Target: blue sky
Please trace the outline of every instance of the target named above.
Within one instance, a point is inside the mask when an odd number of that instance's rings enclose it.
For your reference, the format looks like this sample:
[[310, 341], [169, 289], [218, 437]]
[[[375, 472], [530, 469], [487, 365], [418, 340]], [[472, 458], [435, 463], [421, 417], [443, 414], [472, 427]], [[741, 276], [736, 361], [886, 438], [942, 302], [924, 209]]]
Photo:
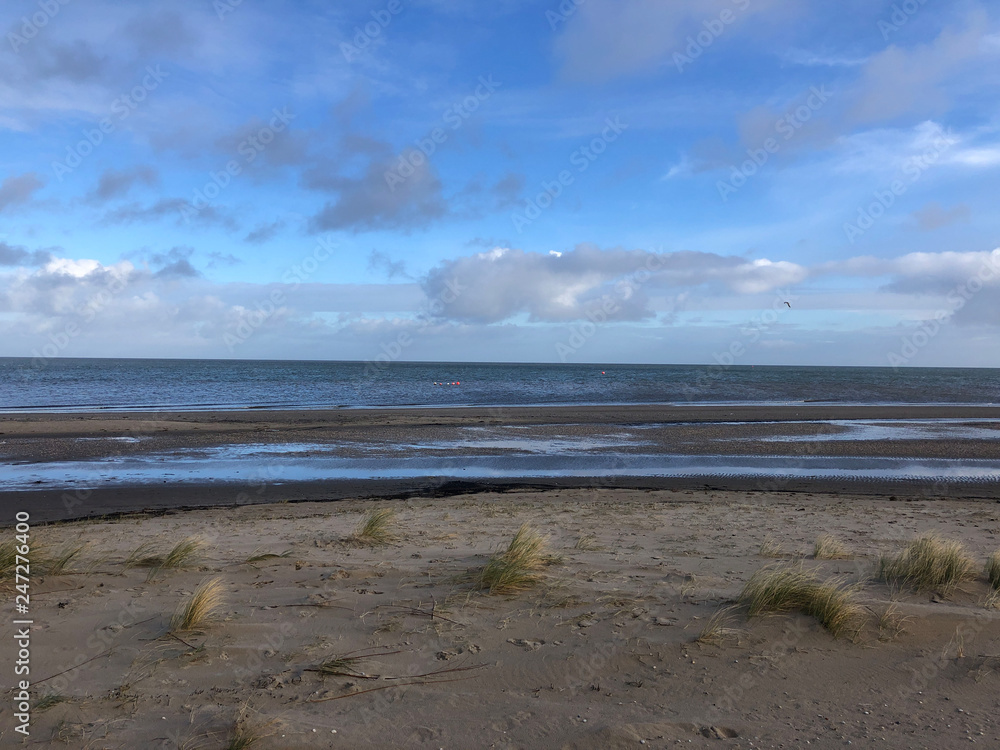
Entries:
[[580, 2], [409, 0], [348, 4], [246, 0], [119, 1], [11, 0], [0, 13], [5, 36], [0, 56], [0, 355], [445, 360], [941, 366], [1000, 366], [1000, 211], [1000, 12], [989, 2], [822, 2], [796, 0], [584, 0]]

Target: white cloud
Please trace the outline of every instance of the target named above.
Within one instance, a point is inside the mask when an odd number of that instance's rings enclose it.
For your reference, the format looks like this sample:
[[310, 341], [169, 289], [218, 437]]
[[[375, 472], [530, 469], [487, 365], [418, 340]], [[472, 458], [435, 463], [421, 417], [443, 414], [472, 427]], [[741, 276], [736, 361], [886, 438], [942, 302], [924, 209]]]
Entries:
[[494, 324], [523, 314], [535, 322], [569, 321], [585, 318], [606, 304], [612, 306], [603, 313], [614, 320], [641, 320], [654, 316], [650, 295], [653, 290], [692, 288], [710, 285], [726, 287], [740, 294], [753, 294], [800, 282], [808, 275], [806, 269], [794, 263], [693, 252], [658, 253], [641, 250], [603, 249], [585, 244], [557, 255], [503, 248], [447, 261], [432, 269], [424, 283], [424, 291], [431, 300], [441, 300], [440, 314], [450, 319]]

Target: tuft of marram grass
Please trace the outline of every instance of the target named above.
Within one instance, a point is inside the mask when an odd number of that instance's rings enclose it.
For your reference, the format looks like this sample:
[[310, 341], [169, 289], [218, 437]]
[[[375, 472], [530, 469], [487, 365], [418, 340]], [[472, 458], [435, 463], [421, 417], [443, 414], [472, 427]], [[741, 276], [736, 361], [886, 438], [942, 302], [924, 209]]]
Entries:
[[768, 536], [761, 544], [758, 553], [761, 557], [774, 558], [780, 558], [788, 556], [779, 543]]
[[878, 578], [892, 585], [904, 585], [919, 591], [935, 589], [947, 594], [960, 583], [975, 578], [977, 566], [960, 542], [945, 540], [931, 533], [910, 542], [902, 552], [895, 556], [885, 555], [880, 557], [878, 565]]
[[43, 573], [49, 575], [60, 575], [68, 571], [68, 566], [85, 548], [87, 544], [75, 545], [77, 546], [70, 545], [64, 548], [59, 552], [51, 556], [44, 556], [40, 567]]
[[905, 632], [905, 625], [913, 618], [900, 615], [897, 603], [893, 603], [880, 613], [876, 613], [876, 623], [878, 630], [878, 641], [883, 643], [892, 641]]
[[159, 566], [162, 562], [162, 557], [149, 555], [154, 546], [152, 542], [147, 541], [141, 544], [134, 549], [122, 563], [124, 569], [127, 570], [133, 567], [154, 567]]
[[477, 581], [478, 587], [492, 594], [502, 594], [513, 593], [529, 588], [541, 580], [540, 570], [552, 560], [546, 553], [547, 540], [525, 522], [517, 531], [506, 549], [495, 553], [480, 572]]
[[230, 731], [225, 750], [246, 750], [258, 742], [274, 733], [273, 731], [266, 731], [277, 723], [274, 719], [266, 722], [250, 718], [250, 704], [244, 704], [236, 718]]
[[1000, 548], [992, 553], [987, 562], [985, 569], [985, 573], [988, 580], [993, 589], [1000, 590]]
[[368, 511], [359, 523], [352, 538], [356, 541], [366, 544], [379, 545], [389, 544], [397, 538], [392, 528], [396, 520], [396, 512], [390, 508], [376, 508]]
[[18, 546], [15, 540], [0, 541], [0, 578], [7, 580], [10, 575], [15, 569], [16, 565], [17, 547]]
[[815, 618], [835, 637], [842, 635], [863, 613], [861, 606], [855, 602], [853, 596], [840, 579], [820, 580], [815, 573], [796, 567], [772, 567], [758, 570], [747, 583], [737, 601], [747, 606], [749, 618], [769, 612], [800, 611]]
[[574, 549], [581, 551], [598, 551], [604, 548], [598, 542], [596, 535], [592, 534], [584, 534], [578, 538], [574, 545]]
[[836, 560], [849, 559], [853, 556], [844, 544], [829, 534], [825, 534], [817, 537], [814, 547], [814, 559]]
[[183, 567], [191, 561], [199, 550], [204, 546], [204, 542], [199, 538], [194, 535], [183, 540], [173, 547], [170, 551], [163, 559], [159, 567], [169, 569], [174, 569]]
[[185, 567], [193, 561], [196, 555], [205, 545], [204, 541], [196, 536], [189, 536], [176, 544], [166, 555], [150, 554], [154, 546], [152, 542], [143, 543], [133, 550], [123, 562], [123, 568], [140, 567], [150, 568], [149, 579], [153, 578], [161, 569], [177, 569]]
[[699, 644], [722, 645], [728, 637], [738, 639], [740, 630], [728, 627], [728, 624], [737, 606], [729, 606], [717, 610], [709, 619], [696, 640]]
[[222, 580], [217, 577], [203, 582], [179, 607], [171, 621], [171, 631], [183, 631], [195, 629], [205, 624], [215, 616], [224, 602], [224, 586]]

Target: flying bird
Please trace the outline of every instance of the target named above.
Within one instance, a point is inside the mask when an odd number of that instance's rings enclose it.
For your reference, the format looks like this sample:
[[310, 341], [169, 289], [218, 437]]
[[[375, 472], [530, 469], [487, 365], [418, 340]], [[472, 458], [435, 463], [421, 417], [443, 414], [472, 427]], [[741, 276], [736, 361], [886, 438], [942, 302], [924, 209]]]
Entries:
[[790, 309], [791, 307], [791, 306], [790, 302], [786, 301], [783, 303], [786, 304]]

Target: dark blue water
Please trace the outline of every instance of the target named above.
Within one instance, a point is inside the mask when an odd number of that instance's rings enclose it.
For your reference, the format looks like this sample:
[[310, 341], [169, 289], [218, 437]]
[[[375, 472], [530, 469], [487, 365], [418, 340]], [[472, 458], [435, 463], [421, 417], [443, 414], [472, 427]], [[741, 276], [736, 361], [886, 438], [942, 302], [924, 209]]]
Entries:
[[717, 366], [394, 363], [378, 366], [355, 362], [199, 360], [64, 359], [35, 361], [25, 358], [0, 358], [0, 411], [144, 410], [169, 409], [396, 407], [432, 405], [498, 405], [667, 403], [684, 404], [724, 403], [736, 404], [813, 402], [855, 404], [1000, 404], [1000, 370], [988, 369]]

